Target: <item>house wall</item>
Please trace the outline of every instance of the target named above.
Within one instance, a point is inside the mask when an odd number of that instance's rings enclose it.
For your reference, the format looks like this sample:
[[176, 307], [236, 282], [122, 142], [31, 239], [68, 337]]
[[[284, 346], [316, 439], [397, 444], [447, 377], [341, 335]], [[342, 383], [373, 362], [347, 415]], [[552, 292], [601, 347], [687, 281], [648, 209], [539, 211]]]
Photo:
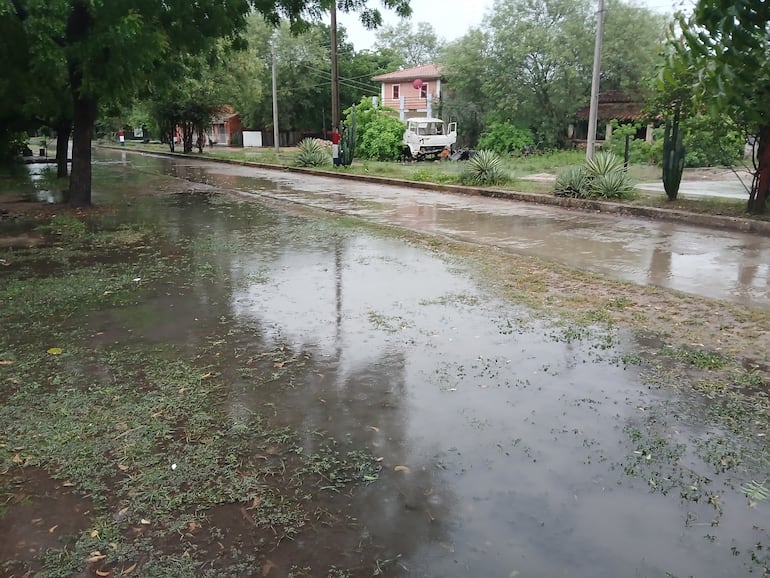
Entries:
[[[421, 97], [421, 89], [415, 89], [411, 80], [400, 82], [386, 82], [382, 84], [381, 95], [382, 104], [400, 111], [400, 98], [393, 98], [393, 85], [399, 85], [399, 97], [404, 95], [406, 113], [408, 117], [412, 113], [422, 113], [423, 116], [427, 111], [427, 99]], [[427, 90], [432, 96], [434, 105], [434, 109], [441, 95], [441, 83], [440, 79], [431, 79], [423, 82], [427, 86]]]

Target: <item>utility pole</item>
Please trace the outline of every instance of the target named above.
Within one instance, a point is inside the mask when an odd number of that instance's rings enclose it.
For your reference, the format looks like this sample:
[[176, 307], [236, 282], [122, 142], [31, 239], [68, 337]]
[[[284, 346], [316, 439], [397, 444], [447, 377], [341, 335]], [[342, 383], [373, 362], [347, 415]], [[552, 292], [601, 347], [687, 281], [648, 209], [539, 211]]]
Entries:
[[275, 47], [273, 42], [272, 51], [272, 90], [273, 112], [273, 117], [274, 149], [277, 155], [280, 151], [278, 118], [277, 84]]
[[587, 146], [586, 156], [589, 160], [593, 159], [595, 150], [598, 109], [599, 89], [601, 66], [601, 57], [603, 37], [604, 13], [604, 0], [598, 0], [597, 22], [591, 91], [591, 98], [590, 102], [588, 127]]
[[331, 22], [331, 92], [332, 103], [331, 105], [332, 125], [332, 130], [339, 130], [340, 126], [339, 78], [338, 67], [337, 19], [337, 11], [336, 0], [332, 0], [330, 8]]

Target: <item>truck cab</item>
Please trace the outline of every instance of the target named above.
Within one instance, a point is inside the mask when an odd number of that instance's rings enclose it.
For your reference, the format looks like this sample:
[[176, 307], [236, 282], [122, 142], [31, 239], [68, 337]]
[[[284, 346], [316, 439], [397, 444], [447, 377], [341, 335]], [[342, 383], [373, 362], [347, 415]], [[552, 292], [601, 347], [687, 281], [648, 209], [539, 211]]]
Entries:
[[403, 141], [405, 155], [418, 159], [431, 156], [435, 158], [440, 155], [445, 149], [452, 153], [457, 139], [457, 123], [453, 122], [446, 124], [442, 119], [427, 117], [408, 119]]

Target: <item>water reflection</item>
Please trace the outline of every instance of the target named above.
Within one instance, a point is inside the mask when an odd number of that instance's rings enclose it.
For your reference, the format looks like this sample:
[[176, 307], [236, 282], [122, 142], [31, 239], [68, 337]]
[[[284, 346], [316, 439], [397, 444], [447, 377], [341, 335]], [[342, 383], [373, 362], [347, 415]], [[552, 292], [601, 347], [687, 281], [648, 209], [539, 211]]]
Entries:
[[270, 171], [220, 164], [134, 156], [134, 167], [180, 176], [191, 181], [230, 188], [246, 193], [263, 194], [362, 217], [378, 222], [438, 233], [465, 240], [486, 244], [521, 253], [560, 261], [575, 267], [638, 283], [654, 283], [663, 287], [763, 308], [770, 308], [770, 269], [759, 266], [749, 284], [741, 272], [755, 262], [770, 263], [770, 240], [761, 236], [710, 230], [685, 225], [592, 214], [493, 199], [469, 197]]
[[[255, 380], [237, 376], [242, 358], [219, 359], [232, 390], [228, 407], [268, 413], [272, 421], [301, 431], [303, 444], [310, 452], [324, 440], [334, 439], [342, 450], [366, 448], [383, 460], [380, 480], [345, 498], [346, 522], [332, 528], [313, 528], [311, 537], [281, 547], [285, 560], [350, 560], [344, 552], [359, 552], [363, 544], [381, 560], [399, 560], [388, 569], [391, 575], [436, 576], [550, 576], [593, 577], [689, 575], [738, 576], [747, 569], [729, 550], [756, 544], [765, 513], [748, 507], [734, 480], [712, 476], [726, 515], [718, 526], [707, 525], [714, 508], [707, 502], [682, 500], [678, 485], [666, 494], [652, 492], [647, 480], [657, 472], [640, 468], [645, 477], [626, 473], [636, 450], [625, 429], [658, 423], [661, 439], [688, 445], [715, 426], [705, 420], [702, 409], [673, 392], [650, 392], [634, 370], [610, 363], [618, 351], [601, 348], [602, 339], [569, 340], [555, 327], [528, 320], [527, 311], [491, 299], [462, 268], [402, 242], [339, 226], [334, 220], [261, 205], [227, 203], [193, 195], [182, 195], [148, 215], [172, 230], [179, 250], [193, 265], [148, 303], [113, 314], [98, 325], [112, 336], [175, 343], [195, 351], [216, 340], [233, 352], [279, 350], [306, 363], [287, 380], [270, 377], [275, 368], [268, 362]], [[679, 260], [698, 253], [697, 236], [685, 235], [674, 242], [681, 254], [653, 268], [677, 276]], [[708, 467], [689, 456], [688, 468], [708, 471]], [[657, 409], [675, 401], [677, 411], [669, 415]], [[653, 253], [645, 251], [645, 276]], [[597, 237], [589, 227], [581, 229], [585, 237]], [[359, 575], [369, 575], [372, 566], [365, 564]]]

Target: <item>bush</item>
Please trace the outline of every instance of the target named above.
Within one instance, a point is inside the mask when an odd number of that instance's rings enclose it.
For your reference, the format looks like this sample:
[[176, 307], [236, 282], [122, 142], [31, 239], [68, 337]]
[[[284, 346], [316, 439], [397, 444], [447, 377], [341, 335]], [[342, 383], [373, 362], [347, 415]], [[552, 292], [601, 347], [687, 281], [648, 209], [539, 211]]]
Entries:
[[466, 168], [460, 178], [461, 183], [468, 185], [480, 186], [497, 185], [505, 183], [509, 180], [502, 164], [502, 160], [496, 152], [488, 150], [481, 150], [469, 160]]
[[320, 145], [316, 139], [306, 138], [298, 143], [299, 152], [296, 158], [295, 165], [302, 167], [322, 167], [331, 164], [331, 157], [321, 144]]
[[479, 140], [478, 147], [484, 150], [490, 150], [502, 154], [506, 154], [516, 151], [520, 151], [526, 147], [534, 144], [534, 136], [530, 130], [506, 123], [493, 122], [485, 132], [481, 136]]
[[716, 120], [710, 117], [698, 116], [681, 121], [684, 129], [685, 161], [685, 166], [692, 167], [728, 166], [734, 165], [743, 158], [744, 146], [745, 141], [740, 131], [736, 129], [725, 118]]
[[633, 192], [633, 184], [624, 169], [610, 171], [605, 174], [599, 175], [591, 179], [590, 185], [591, 197], [595, 198], [612, 199], [622, 199], [629, 198]]
[[370, 160], [391, 161], [398, 160], [402, 153], [405, 124], [393, 116], [394, 112], [390, 109], [372, 106], [371, 97], [364, 97], [359, 104], [346, 110], [346, 125], [350, 126], [353, 121], [353, 112], [355, 111], [356, 134], [355, 151], [357, 157]]
[[633, 195], [633, 185], [624, 168], [622, 159], [609, 152], [603, 151], [595, 154], [593, 159], [587, 160], [585, 164], [569, 167], [557, 180], [555, 190], [556, 195], [580, 198], [625, 199]]
[[579, 198], [585, 198], [590, 196], [590, 181], [585, 164], [581, 165], [573, 165], [567, 168], [562, 175], [557, 178], [555, 186], [556, 194], [560, 196]]

